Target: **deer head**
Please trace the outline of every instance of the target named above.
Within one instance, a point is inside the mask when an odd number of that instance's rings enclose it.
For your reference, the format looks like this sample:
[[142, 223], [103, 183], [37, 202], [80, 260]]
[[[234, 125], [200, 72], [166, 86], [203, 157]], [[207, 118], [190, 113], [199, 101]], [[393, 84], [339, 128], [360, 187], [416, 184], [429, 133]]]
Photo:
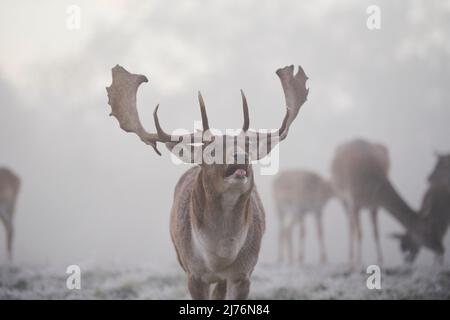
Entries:
[[136, 94], [139, 86], [149, 80], [143, 75], [130, 73], [118, 64], [112, 70], [112, 85], [106, 88], [109, 98], [108, 102], [112, 109], [111, 115], [117, 118], [121, 128], [127, 132], [133, 132], [145, 143], [153, 147], [156, 153], [160, 155], [157, 144], [162, 143], [175, 155], [186, 163], [196, 163], [201, 165], [205, 176], [216, 191], [222, 191], [234, 186], [244, 186], [247, 182], [252, 181], [252, 173], [251, 162], [262, 158], [269, 154], [276, 145], [287, 137], [290, 126], [307, 98], [308, 92], [305, 85], [308, 78], [300, 66], [295, 76], [293, 66], [286, 67], [276, 71], [284, 90], [286, 105], [286, 114], [279, 129], [273, 132], [263, 133], [249, 130], [249, 112], [246, 97], [241, 89], [244, 122], [239, 134], [235, 135], [214, 135], [210, 129], [204, 100], [200, 92], [198, 94], [203, 130], [185, 135], [174, 135], [166, 133], [161, 127], [157, 113], [159, 105], [155, 109], [153, 115], [156, 133], [150, 133], [145, 130], [140, 121], [136, 103]]
[[393, 233], [389, 235], [392, 239], [396, 239], [400, 241], [399, 242], [400, 249], [402, 253], [403, 258], [406, 263], [410, 264], [414, 262], [418, 254], [421, 246], [416, 243], [409, 233]]

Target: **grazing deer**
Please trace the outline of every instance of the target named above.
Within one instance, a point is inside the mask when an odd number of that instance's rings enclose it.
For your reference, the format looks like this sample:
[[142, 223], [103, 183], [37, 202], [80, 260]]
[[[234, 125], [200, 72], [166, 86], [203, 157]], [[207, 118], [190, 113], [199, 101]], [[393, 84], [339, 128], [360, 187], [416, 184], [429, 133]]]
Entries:
[[[429, 187], [424, 196], [419, 214], [422, 224], [430, 230], [439, 240], [442, 245], [446, 233], [450, 222], [450, 154], [448, 155], [437, 155], [438, 159], [435, 167], [432, 173], [428, 176]], [[421, 244], [415, 240], [409, 232], [402, 234], [393, 234], [393, 237], [400, 240], [400, 246], [405, 262], [410, 263], [414, 262], [420, 250]], [[443, 262], [444, 247], [442, 252], [436, 252], [436, 262], [441, 263]]]
[[5, 168], [0, 168], [0, 219], [3, 223], [5, 227], [6, 233], [6, 244], [8, 259], [12, 261], [13, 254], [12, 249], [14, 233], [13, 219], [17, 196], [19, 191], [20, 185], [20, 179], [11, 171]]
[[[187, 275], [189, 291], [193, 299], [244, 299], [248, 297], [250, 284], [250, 277], [258, 258], [262, 238], [265, 228], [265, 213], [255, 185], [251, 163], [269, 154], [274, 146], [286, 137], [291, 124], [294, 120], [307, 97], [308, 91], [305, 86], [307, 78], [301, 66], [295, 76], [293, 66], [277, 70], [284, 91], [286, 103], [286, 114], [281, 126], [276, 132], [263, 134], [249, 130], [249, 119], [247, 101], [241, 90], [245, 122], [239, 135], [214, 135], [210, 132], [204, 101], [199, 92], [199, 101], [203, 127], [198, 144], [198, 133], [177, 136], [168, 134], [161, 128], [157, 115], [158, 105], [153, 114], [157, 133], [148, 133], [140, 123], [136, 103], [136, 94], [140, 83], [149, 81], [145, 76], [130, 73], [120, 66], [112, 68], [113, 83], [107, 90], [113, 116], [117, 118], [123, 130], [136, 133], [143, 142], [152, 146], [158, 154], [157, 143], [164, 143], [169, 150], [183, 161], [198, 164], [182, 175], [175, 188], [170, 224], [170, 232], [179, 263]], [[210, 286], [215, 283], [214, 290], [210, 296]]]
[[[361, 229], [359, 217], [359, 210], [365, 207], [370, 209], [371, 213], [379, 263], [382, 262], [381, 248], [379, 242], [379, 234], [377, 222], [377, 207], [382, 207], [386, 210], [405, 227], [412, 239], [416, 242], [439, 254], [443, 252], [442, 242], [439, 238], [408, 205], [400, 196], [390, 182], [388, 176], [388, 169], [389, 165], [387, 149], [381, 145], [372, 143], [362, 140], [355, 140], [338, 146], [332, 164], [332, 174], [333, 186], [336, 194], [341, 200], [349, 218], [350, 244], [350, 260], [353, 266], [361, 265]], [[354, 243], [356, 239], [356, 258], [354, 254]]]
[[279, 239], [278, 260], [282, 263], [285, 252], [291, 264], [293, 260], [292, 247], [292, 233], [294, 225], [299, 224], [300, 230], [299, 261], [303, 264], [304, 256], [304, 247], [306, 233], [304, 217], [308, 213], [312, 213], [316, 220], [318, 240], [320, 251], [320, 262], [324, 264], [327, 260], [324, 241], [322, 221], [322, 212], [329, 199], [333, 196], [332, 188], [330, 183], [318, 175], [312, 172], [300, 170], [291, 170], [282, 172], [278, 175], [273, 184], [273, 194], [279, 218]]

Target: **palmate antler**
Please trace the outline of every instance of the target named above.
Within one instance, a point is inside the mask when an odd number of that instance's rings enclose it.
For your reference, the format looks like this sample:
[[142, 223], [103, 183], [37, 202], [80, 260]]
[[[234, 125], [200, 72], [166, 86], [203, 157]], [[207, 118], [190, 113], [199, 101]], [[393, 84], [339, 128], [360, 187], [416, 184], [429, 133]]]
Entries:
[[[112, 109], [111, 115], [117, 118], [122, 129], [127, 132], [134, 132], [145, 143], [151, 145], [160, 156], [161, 154], [157, 148], [157, 142], [164, 143], [170, 148], [179, 143], [194, 143], [194, 133], [179, 136], [167, 134], [161, 127], [157, 114], [158, 106], [156, 106], [153, 116], [157, 133], [148, 133], [143, 127], [139, 119], [136, 102], [136, 96], [138, 88], [143, 82], [148, 82], [148, 79], [143, 75], [134, 74], [130, 73], [121, 66], [117, 65], [112, 70], [112, 82], [111, 86], [106, 88], [109, 100], [108, 103]], [[290, 126], [295, 119], [301, 107], [307, 99], [309, 89], [306, 89], [305, 84], [308, 78], [300, 66], [296, 75], [293, 74], [294, 68], [292, 65], [278, 70], [276, 72], [280, 79], [285, 94], [286, 106], [286, 114], [280, 128], [275, 133], [261, 134], [253, 131], [249, 132], [249, 114], [247, 101], [242, 89], [241, 93], [243, 105], [244, 121], [241, 135], [252, 137], [256, 136], [258, 146], [265, 142], [268, 146], [267, 151], [261, 156], [265, 156], [275, 146], [270, 143], [275, 139], [277, 142], [285, 139], [288, 133]], [[210, 130], [204, 101], [200, 91], [198, 96], [204, 133]]]
[[157, 148], [156, 142], [160, 141], [160, 140], [157, 134], [150, 134], [144, 129], [139, 119], [136, 103], [136, 96], [138, 87], [143, 83], [149, 80], [143, 75], [132, 74], [117, 64], [112, 70], [112, 82], [111, 86], [106, 88], [109, 100], [108, 103], [112, 109], [110, 116], [116, 117], [119, 122], [120, 127], [125, 131], [135, 133], [144, 143], [151, 145], [158, 154], [161, 155]]
[[[280, 79], [285, 96], [286, 108], [286, 113], [282, 123], [279, 129], [272, 133], [263, 134], [256, 132], [257, 150], [257, 155], [255, 158], [259, 160], [267, 155], [278, 143], [286, 138], [291, 125], [297, 116], [302, 105], [306, 102], [309, 91], [306, 87], [306, 82], [308, 78], [300, 65], [294, 77], [294, 66], [292, 65], [277, 70], [276, 73]], [[265, 146], [262, 149], [261, 146]]]
[[[175, 136], [166, 134], [161, 128], [157, 114], [159, 105], [155, 107], [154, 116], [154, 122], [158, 133], [149, 133], [145, 130], [140, 121], [136, 103], [136, 97], [137, 91], [140, 85], [149, 80], [144, 75], [132, 74], [117, 64], [112, 70], [112, 82], [111, 86], [106, 88], [109, 100], [108, 103], [112, 109], [110, 115], [116, 117], [119, 122], [120, 127], [125, 131], [134, 133], [145, 143], [152, 146], [157, 154], [162, 155], [157, 148], [157, 142], [166, 143], [182, 141], [187, 136]], [[207, 120], [205, 107], [201, 107], [202, 118]], [[193, 135], [187, 135], [188, 138]]]
[[308, 78], [300, 65], [297, 74], [293, 76], [294, 66], [290, 66], [277, 70], [276, 73], [280, 79], [285, 96], [286, 106], [286, 114], [281, 127], [277, 132], [280, 137], [280, 141], [285, 139], [288, 133], [291, 124], [295, 119], [302, 105], [306, 102], [309, 91], [306, 87], [306, 82]]

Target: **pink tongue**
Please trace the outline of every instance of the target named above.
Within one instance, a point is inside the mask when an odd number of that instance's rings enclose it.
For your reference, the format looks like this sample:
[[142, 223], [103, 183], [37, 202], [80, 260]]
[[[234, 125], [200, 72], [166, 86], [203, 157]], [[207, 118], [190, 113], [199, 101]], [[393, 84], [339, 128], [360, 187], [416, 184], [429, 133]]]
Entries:
[[246, 170], [242, 169], [237, 169], [234, 174], [235, 175], [239, 177], [245, 177], [246, 175]]

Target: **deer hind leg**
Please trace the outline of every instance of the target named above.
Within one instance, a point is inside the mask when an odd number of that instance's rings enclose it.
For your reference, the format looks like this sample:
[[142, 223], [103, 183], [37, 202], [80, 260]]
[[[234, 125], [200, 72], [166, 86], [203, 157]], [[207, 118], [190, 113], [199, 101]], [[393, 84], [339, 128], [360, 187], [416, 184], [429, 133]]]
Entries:
[[349, 250], [349, 261], [350, 265], [353, 265], [354, 261], [354, 243], [355, 227], [355, 223], [353, 217], [352, 212], [350, 209], [350, 205], [344, 200], [342, 203], [347, 215], [348, 225], [348, 232], [349, 238], [348, 236]]
[[356, 246], [355, 249], [355, 262], [354, 266], [355, 268], [359, 268], [361, 266], [362, 262], [362, 231], [360, 217], [359, 213], [360, 209], [358, 208], [354, 208], [353, 217], [354, 215], [355, 233]]
[[279, 226], [279, 246], [278, 259], [280, 263], [284, 261], [284, 257], [287, 256], [288, 263], [291, 264], [293, 263], [293, 257], [292, 236], [294, 223], [294, 219], [295, 215], [293, 213], [290, 208], [286, 208], [280, 215]]
[[6, 231], [7, 243], [7, 253], [9, 261], [12, 261], [13, 259], [13, 243], [14, 231], [12, 225], [8, 226]]
[[188, 288], [191, 295], [192, 299], [197, 300], [204, 300], [209, 299], [209, 289], [210, 285], [207, 283], [201, 280], [200, 278], [193, 275], [189, 275], [188, 280]]
[[217, 283], [212, 293], [212, 297], [211, 298], [215, 300], [221, 300], [225, 299], [227, 290], [227, 281], [225, 280], [224, 280], [217, 282]]
[[3, 223], [5, 227], [6, 247], [8, 260], [12, 262], [13, 255], [12, 251], [13, 241], [14, 232], [12, 223], [8, 218], [8, 217], [2, 207], [0, 207], [0, 219]]
[[278, 244], [278, 263], [282, 263], [284, 259], [284, 254], [286, 238], [286, 235], [284, 231], [285, 227], [284, 224], [283, 217], [280, 217], [279, 224]]
[[317, 229], [317, 234], [319, 243], [320, 251], [320, 263], [324, 264], [325, 263], [327, 262], [327, 256], [325, 247], [323, 229], [322, 217], [322, 213], [323, 212], [319, 211], [315, 213], [315, 214]]
[[383, 258], [380, 240], [379, 234], [378, 215], [378, 208], [374, 207], [376, 208], [372, 208], [371, 213], [371, 221], [373, 230], [373, 234], [375, 242], [376, 247], [377, 261], [380, 266], [383, 264]]
[[359, 267], [361, 264], [361, 252], [362, 248], [361, 247], [362, 235], [361, 226], [360, 222], [359, 215], [360, 208], [352, 204], [350, 207], [348, 204], [346, 206], [348, 214], [349, 226], [349, 244], [350, 248], [349, 252], [350, 264], [353, 268]]
[[278, 221], [279, 226], [278, 239], [278, 263], [283, 263], [284, 261], [286, 246], [286, 240], [287, 242], [286, 233], [287, 223], [286, 223], [288, 211], [282, 206], [278, 205], [277, 208], [279, 220]]
[[299, 263], [302, 264], [303, 264], [304, 260], [305, 250], [305, 242], [306, 234], [305, 223], [304, 214], [302, 213], [300, 213], [299, 224], [299, 235], [300, 239], [299, 248]]
[[292, 237], [293, 233], [293, 226], [294, 224], [292, 222], [287, 226], [286, 231], [286, 246], [288, 261], [289, 265], [292, 265], [294, 261], [293, 250], [293, 241]]
[[241, 278], [243, 279], [232, 280], [228, 280], [227, 283], [227, 289], [226, 296], [227, 300], [243, 300], [248, 298], [250, 286], [250, 280], [247, 278]]

